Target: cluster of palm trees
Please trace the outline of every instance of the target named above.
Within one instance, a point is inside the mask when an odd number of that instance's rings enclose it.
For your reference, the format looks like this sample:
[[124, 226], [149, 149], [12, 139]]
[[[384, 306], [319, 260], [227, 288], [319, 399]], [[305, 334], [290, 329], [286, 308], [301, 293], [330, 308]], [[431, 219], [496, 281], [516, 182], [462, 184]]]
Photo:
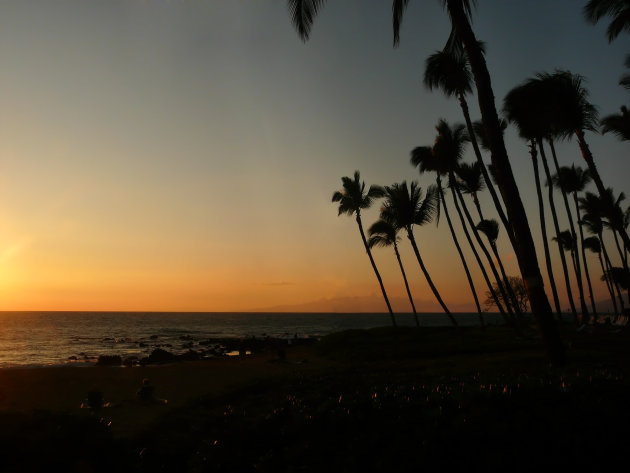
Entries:
[[[412, 231], [413, 225], [424, 223], [435, 214], [439, 205], [443, 206], [453, 237], [452, 223], [447, 213], [441, 178], [446, 177], [461, 222], [471, 249], [474, 245], [471, 232], [485, 257], [502, 296], [506, 319], [512, 321], [518, 317], [518, 304], [511, 304], [510, 283], [500, 263], [498, 272], [479, 233], [484, 233], [498, 264], [496, 245], [499, 223], [484, 218], [475, 195], [485, 186], [490, 192], [497, 214], [514, 250], [536, 322], [551, 360], [562, 362], [564, 351], [545, 289], [528, 220], [511, 167], [503, 136], [505, 124], [497, 112], [490, 76], [485, 60], [483, 44], [477, 40], [471, 26], [473, 0], [441, 0], [451, 22], [450, 36], [443, 51], [433, 54], [426, 62], [425, 84], [429, 89], [437, 88], [458, 99], [464, 115], [465, 125], [450, 126], [443, 120], [437, 124], [438, 137], [433, 147], [420, 147], [412, 150], [412, 162], [422, 172], [437, 172], [436, 185], [428, 188], [424, 200], [420, 189], [415, 183], [409, 188], [405, 182], [382, 188], [373, 186], [366, 195], [369, 200], [379, 196], [386, 197], [380, 220], [393, 226], [393, 230], [405, 230], [419, 262], [436, 297], [445, 310], [450, 315], [424, 268]], [[548, 275], [557, 314], [561, 314], [557, 289], [552, 275], [551, 254], [547, 240], [542, 191], [537, 159], [540, 154], [548, 186], [548, 199], [554, 222], [555, 238], [563, 265], [566, 287], [574, 315], [578, 313], [573, 300], [565, 251], [569, 252], [577, 284], [581, 314], [596, 313], [584, 249], [597, 250], [595, 239], [584, 238], [583, 228], [592, 233], [605, 257], [606, 265], [601, 264], [610, 293], [616, 292], [620, 303], [619, 288], [628, 285], [627, 251], [630, 243], [618, 198], [603, 183], [585, 137], [585, 132], [597, 130], [600, 123], [579, 75], [564, 70], [549, 74], [540, 74], [512, 90], [505, 99], [503, 110], [508, 121], [514, 124], [528, 144], [534, 168]], [[595, 22], [606, 16], [613, 17], [608, 32], [611, 41], [623, 30], [630, 30], [630, 2], [626, 0], [590, 0], [584, 10], [586, 17]], [[289, 0], [288, 5], [294, 25], [303, 41], [308, 38], [315, 17], [325, 0]], [[556, 157], [554, 140], [575, 138], [588, 169], [583, 171], [576, 167], [560, 168]], [[616, 268], [607, 256], [598, 226], [611, 228], [623, 263]], [[621, 119], [605, 117], [602, 131], [612, 131], [622, 138], [628, 136], [628, 111], [622, 108]], [[402, 18], [410, 0], [392, 0], [394, 46], [398, 44]], [[560, 189], [570, 227], [566, 233], [560, 229], [553, 199], [553, 187]], [[472, 123], [466, 98], [475, 89], [482, 120], [476, 126]], [[477, 163], [464, 168], [458, 162], [466, 142], [472, 143]], [[346, 183], [365, 189], [356, 172], [355, 179], [344, 178], [344, 192], [336, 193], [333, 199], [341, 202], [349, 193]], [[475, 223], [461, 195], [465, 192], [473, 198], [481, 221]], [[597, 193], [578, 196], [590, 179], [596, 185]], [[483, 161], [480, 146], [490, 151], [492, 165], [487, 169]], [[551, 175], [544, 145], [550, 147], [556, 175]], [[583, 270], [588, 283], [591, 306], [589, 311], [582, 281]], [[360, 221], [360, 215], [356, 213], [365, 247], [376, 270]], [[483, 176], [483, 184], [471, 178], [477, 173]], [[569, 197], [573, 198], [576, 216], [571, 213]], [[630, 85], [630, 78], [622, 78], [622, 85]], [[475, 250], [476, 261], [482, 268], [481, 258]], [[466, 266], [462, 251], [458, 245], [461, 261]], [[574, 223], [578, 226], [580, 237], [578, 241]], [[492, 287], [486, 274], [486, 284]], [[469, 282], [474, 293], [472, 278]]]

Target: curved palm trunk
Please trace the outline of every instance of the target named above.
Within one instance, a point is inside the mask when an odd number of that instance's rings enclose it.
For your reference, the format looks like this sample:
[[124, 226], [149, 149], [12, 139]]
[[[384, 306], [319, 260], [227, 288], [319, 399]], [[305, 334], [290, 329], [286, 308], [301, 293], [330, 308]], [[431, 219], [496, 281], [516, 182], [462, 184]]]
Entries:
[[482, 328], [485, 325], [480, 304], [472, 278], [465, 258], [460, 246], [450, 218], [443, 191], [441, 184], [441, 180], [438, 174], [437, 185], [440, 200], [441, 200], [449, 229], [453, 240], [463, 265], [467, 278], [475, 303]]
[[508, 294], [516, 312], [519, 317], [523, 315], [521, 307], [510, 283], [500, 256], [495, 242], [490, 242], [491, 248], [499, 266], [500, 271], [503, 279], [505, 289]]
[[419, 251], [414, 238], [412, 228], [407, 228], [408, 237], [411, 243], [413, 249], [425, 278], [438, 302], [455, 327], [458, 326], [457, 322], [452, 315], [442, 299], [429, 274], [420, 255]]
[[491, 295], [500, 313], [508, 325], [513, 325], [513, 320], [507, 315], [499, 297], [493, 287], [486, 270], [475, 246], [468, 230], [468, 226], [461, 211], [457, 197], [454, 192], [451, 192], [454, 204], [459, 217], [461, 224], [470, 247], [475, 257]]
[[465, 120], [470, 139], [477, 161], [480, 165], [485, 182], [491, 196], [499, 217], [505, 228], [513, 248], [514, 246], [514, 238], [512, 229], [506, 216], [495, 189], [484, 162], [477, 142], [469, 112], [467, 101], [465, 99], [464, 95], [459, 94], [458, 98]]
[[530, 151], [534, 172], [539, 210], [539, 214], [546, 265], [547, 270], [557, 315], [561, 321], [562, 316], [562, 312], [560, 304], [552, 266], [546, 227], [546, 222], [544, 210], [544, 206], [541, 188], [539, 171], [536, 145], [534, 140], [530, 140]]
[[586, 257], [586, 250], [584, 246], [584, 235], [583, 228], [581, 222], [581, 217], [578, 202], [577, 192], [572, 192], [575, 206], [580, 238], [581, 254], [584, 267], [584, 272], [589, 292], [589, 296], [591, 301], [591, 306], [594, 319], [598, 317], [592, 286], [588, 265]]
[[[576, 279], [578, 287], [578, 291], [583, 319], [588, 322], [589, 318], [589, 313], [584, 294], [581, 266], [580, 260], [580, 256], [577, 250], [577, 236], [568, 199], [567, 194], [561, 187], [560, 192], [562, 196], [570, 227], [571, 234], [573, 239], [573, 244], [571, 251]], [[549, 140], [553, 159], [557, 175], [560, 175], [560, 169], [552, 140]], [[552, 187], [552, 182], [550, 176], [548, 174], [549, 186]], [[544, 156], [543, 152], [541, 150], [541, 156]]]
[[403, 278], [405, 286], [408, 296], [413, 312], [415, 320], [416, 325], [419, 329], [420, 326], [416, 309], [410, 290], [408, 282], [406, 275], [400, 255], [398, 249], [397, 243], [394, 241], [394, 249], [395, 253]]
[[[609, 272], [612, 268], [612, 264], [608, 254], [608, 252], [604, 243], [602, 233], [598, 233], [598, 237], [600, 241], [600, 245], [604, 254], [606, 267]], [[613, 279], [609, 280], [612, 287], [614, 287], [616, 291], [619, 300], [622, 314], [625, 310], [625, 308], [620, 288], [617, 282]]]
[[[577, 323], [578, 317], [573, 297], [567, 264], [565, 254], [559, 239], [560, 231], [553, 195], [553, 188], [550, 184], [548, 187], [548, 198], [552, 215], [558, 248], [563, 269], [568, 299], [575, 323]], [[551, 184], [551, 176], [545, 154], [544, 149], [544, 145], [542, 139], [537, 140], [540, 149], [542, 161], [546, 177]]]
[[454, 176], [452, 176], [453, 188], [462, 206], [464, 213], [479, 246], [486, 257], [490, 268], [497, 283], [497, 286], [502, 296], [507, 310], [511, 317], [514, 318], [514, 314], [512, 304], [510, 302], [511, 300], [505, 288], [501, 278], [497, 271], [496, 267], [492, 258], [481, 238], [477, 229], [468, 210], [464, 200], [454, 180]]
[[390, 315], [393, 326], [397, 328], [397, 326], [391, 306], [379, 272], [376, 265], [374, 260], [370, 249], [365, 236], [359, 212], [358, 214], [357, 212], [356, 219], [359, 229], [363, 243], [365, 248], [378, 281]]
[[514, 233], [514, 248], [529, 297], [533, 313], [542, 339], [550, 359], [553, 363], [565, 363], [565, 352], [544, 287], [543, 279], [537, 262], [536, 251], [525, 211], [511, 168], [496, 110], [490, 76], [479, 44], [473, 32], [460, 0], [447, 0], [446, 4], [451, 20], [452, 25], [461, 39], [474, 76], [480, 109], [492, 152], [492, 160], [497, 172], [499, 188], [506, 206], [507, 216]]
[[[623, 266], [623, 267], [627, 273], [629, 270], [626, 259], [625, 260], [624, 253], [620, 246], [618, 236], [617, 237], [618, 232], [613, 227], [612, 230], [615, 243], [618, 251], [620, 255], [620, 259]], [[629, 303], [630, 305], [630, 288], [629, 286], [627, 290], [627, 295]]]
[[485, 220], [485, 219], [482, 212], [479, 200], [475, 192], [472, 194], [473, 202], [479, 215], [481, 221]]
[[[587, 164], [590, 173], [595, 183], [601, 198], [605, 200], [606, 193], [606, 189], [602, 181], [593, 159], [593, 157], [589, 147], [585, 139], [583, 130], [574, 130], [582, 155]], [[621, 236], [626, 248], [630, 248], [630, 239], [623, 226], [618, 226], [615, 222], [616, 227], [615, 228]]]

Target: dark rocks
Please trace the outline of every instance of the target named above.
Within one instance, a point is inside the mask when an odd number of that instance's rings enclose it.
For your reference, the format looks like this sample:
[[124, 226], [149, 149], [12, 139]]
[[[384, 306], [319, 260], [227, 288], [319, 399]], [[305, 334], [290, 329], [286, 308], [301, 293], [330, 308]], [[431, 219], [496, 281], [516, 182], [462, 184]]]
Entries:
[[147, 360], [150, 363], [163, 363], [175, 361], [176, 357], [173, 353], [167, 351], [160, 348], [157, 348], [152, 351]]
[[120, 355], [100, 355], [98, 359], [96, 364], [99, 366], [120, 366], [122, 363], [122, 359]]

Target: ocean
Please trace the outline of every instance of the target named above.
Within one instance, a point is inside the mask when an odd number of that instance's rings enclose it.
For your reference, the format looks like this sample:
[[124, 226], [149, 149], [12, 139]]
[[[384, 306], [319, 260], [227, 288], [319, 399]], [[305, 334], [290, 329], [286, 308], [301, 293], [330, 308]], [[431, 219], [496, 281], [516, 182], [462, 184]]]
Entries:
[[[162, 348], [177, 354], [193, 349], [210, 340], [251, 337], [302, 338], [317, 338], [330, 333], [351, 329], [362, 329], [391, 325], [389, 314], [273, 313], [189, 313], [61, 312], [0, 312], [0, 368], [56, 366], [63, 365], [92, 366], [100, 355], [119, 355], [123, 357], [136, 356], [140, 358], [147, 356], [156, 348]], [[421, 326], [441, 326], [450, 324], [445, 314], [418, 314]], [[470, 326], [478, 324], [478, 315], [472, 314], [454, 314], [460, 325]], [[396, 315], [397, 323], [402, 326], [414, 326], [413, 314]], [[500, 323], [500, 317], [496, 314], [484, 314], [488, 324]]]

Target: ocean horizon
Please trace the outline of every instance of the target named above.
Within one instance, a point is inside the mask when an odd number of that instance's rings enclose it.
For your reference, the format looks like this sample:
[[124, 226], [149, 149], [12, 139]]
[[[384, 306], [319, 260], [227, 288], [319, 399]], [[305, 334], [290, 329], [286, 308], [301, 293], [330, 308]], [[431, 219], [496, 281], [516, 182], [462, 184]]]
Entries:
[[[60, 366], [92, 366], [101, 355], [142, 358], [159, 348], [178, 354], [227, 339], [252, 338], [318, 338], [331, 333], [354, 329], [364, 329], [392, 325], [389, 313], [245, 312], [174, 312], [84, 311], [0, 311], [0, 368]], [[420, 326], [449, 326], [450, 322], [444, 313], [422, 313], [418, 315]], [[461, 326], [479, 325], [478, 313], [456, 313], [455, 317]], [[413, 314], [395, 314], [399, 326], [415, 326]], [[485, 313], [484, 318], [488, 324], [500, 324], [500, 314]]]

